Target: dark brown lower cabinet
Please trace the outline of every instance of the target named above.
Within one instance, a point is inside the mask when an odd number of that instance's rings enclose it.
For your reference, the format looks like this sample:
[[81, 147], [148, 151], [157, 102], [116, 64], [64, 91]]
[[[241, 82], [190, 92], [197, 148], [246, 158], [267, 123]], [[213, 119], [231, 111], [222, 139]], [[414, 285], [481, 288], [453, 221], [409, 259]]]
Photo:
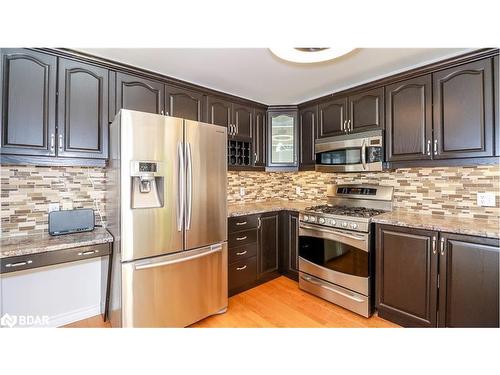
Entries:
[[377, 225], [376, 236], [376, 306], [380, 317], [408, 327], [499, 327], [499, 257], [500, 249], [499, 240], [386, 225]]
[[259, 278], [265, 277], [266, 274], [277, 272], [279, 268], [279, 212], [274, 212], [260, 215], [260, 221], [258, 235], [258, 243], [259, 249], [258, 253], [259, 265], [258, 273]]
[[282, 263], [281, 273], [290, 278], [298, 281], [298, 245], [299, 223], [299, 219], [298, 212], [288, 211], [283, 211], [281, 218], [281, 250], [282, 256], [281, 265]]

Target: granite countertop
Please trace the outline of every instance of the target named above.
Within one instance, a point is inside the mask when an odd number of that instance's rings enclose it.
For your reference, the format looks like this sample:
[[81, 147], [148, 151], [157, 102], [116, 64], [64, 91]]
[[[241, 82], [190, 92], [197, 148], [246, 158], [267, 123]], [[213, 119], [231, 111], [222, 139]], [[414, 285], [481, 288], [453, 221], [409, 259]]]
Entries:
[[96, 227], [94, 231], [56, 236], [51, 236], [46, 233], [39, 235], [33, 235], [13, 237], [3, 238], [0, 241], [0, 259], [2, 258], [32, 254], [54, 251], [84, 246], [88, 246], [113, 242], [113, 237], [107, 230], [101, 227]]
[[454, 216], [421, 214], [409, 211], [396, 209], [396, 210], [372, 217], [373, 222], [377, 223], [416, 228], [452, 233], [477, 236], [492, 238], [500, 238], [500, 221], [496, 220], [468, 218], [462, 218]]
[[273, 201], [252, 202], [236, 203], [228, 204], [228, 217], [234, 217], [253, 214], [286, 210], [291, 211], [299, 211], [303, 210], [307, 207], [325, 203], [324, 201], [316, 201], [312, 202], [300, 201], [272, 200]]

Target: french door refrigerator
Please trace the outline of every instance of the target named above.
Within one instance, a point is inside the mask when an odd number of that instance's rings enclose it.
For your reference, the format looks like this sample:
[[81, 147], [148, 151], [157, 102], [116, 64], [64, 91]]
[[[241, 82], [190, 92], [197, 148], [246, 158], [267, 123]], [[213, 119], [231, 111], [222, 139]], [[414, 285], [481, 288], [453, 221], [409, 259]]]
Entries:
[[227, 135], [224, 127], [171, 117], [122, 109], [110, 126], [110, 158], [107, 170], [107, 198], [108, 228], [114, 237], [109, 315], [112, 327], [184, 327], [213, 314], [227, 310], [227, 226], [226, 188], [227, 180]]

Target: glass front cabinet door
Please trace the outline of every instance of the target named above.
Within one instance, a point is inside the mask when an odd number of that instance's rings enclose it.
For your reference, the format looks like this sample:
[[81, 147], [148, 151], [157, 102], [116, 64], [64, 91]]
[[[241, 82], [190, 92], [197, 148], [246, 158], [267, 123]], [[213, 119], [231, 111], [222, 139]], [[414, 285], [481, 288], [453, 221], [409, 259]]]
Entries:
[[298, 167], [297, 156], [297, 110], [273, 110], [269, 109], [268, 114], [268, 167]]

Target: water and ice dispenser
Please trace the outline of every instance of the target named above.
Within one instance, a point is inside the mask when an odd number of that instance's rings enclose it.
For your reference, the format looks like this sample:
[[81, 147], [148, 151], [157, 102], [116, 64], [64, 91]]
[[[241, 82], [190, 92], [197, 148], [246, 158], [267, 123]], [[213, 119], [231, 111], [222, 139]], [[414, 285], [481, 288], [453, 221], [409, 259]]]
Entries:
[[146, 208], [154, 208], [163, 207], [164, 203], [164, 178], [160, 162], [152, 161], [131, 161], [131, 177], [132, 181], [131, 188], [131, 209]]

